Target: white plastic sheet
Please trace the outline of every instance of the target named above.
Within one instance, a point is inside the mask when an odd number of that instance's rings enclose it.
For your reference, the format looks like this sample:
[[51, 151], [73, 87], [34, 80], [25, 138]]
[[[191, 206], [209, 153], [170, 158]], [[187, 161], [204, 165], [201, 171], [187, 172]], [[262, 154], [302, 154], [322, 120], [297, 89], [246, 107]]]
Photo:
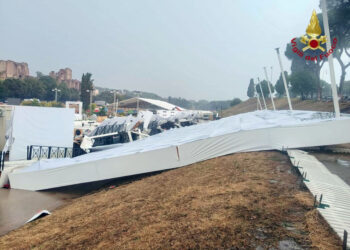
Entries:
[[12, 138], [13, 142], [10, 149], [10, 161], [23, 160], [27, 158], [27, 146], [34, 145], [48, 146], [71, 147], [73, 143], [74, 123], [74, 110], [65, 108], [19, 106], [15, 106], [13, 111], [12, 130]]
[[32, 165], [9, 174], [10, 183], [12, 188], [39, 190], [108, 179], [174, 168], [216, 157], [237, 152], [242, 152], [315, 146], [350, 143], [350, 134], [347, 130], [350, 126], [350, 117], [346, 116], [336, 119], [329, 113], [323, 113], [307, 111], [260, 111], [237, 115], [219, 120], [167, 131], [135, 142], [124, 144], [115, 148], [85, 155], [70, 159], [62, 159], [42, 160]]

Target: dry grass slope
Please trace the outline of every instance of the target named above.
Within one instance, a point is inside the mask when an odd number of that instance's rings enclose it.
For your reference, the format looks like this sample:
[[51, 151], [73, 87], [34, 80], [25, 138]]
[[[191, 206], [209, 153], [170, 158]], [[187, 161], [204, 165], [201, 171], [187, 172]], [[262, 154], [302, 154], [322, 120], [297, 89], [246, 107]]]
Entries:
[[[334, 110], [333, 106], [333, 102], [323, 102], [311, 100], [306, 100], [302, 101], [297, 98], [292, 99], [292, 103], [293, 109], [298, 110], [305, 110], [322, 111], [333, 112]], [[257, 109], [257, 102], [256, 98], [252, 98], [222, 112], [224, 117], [238, 114], [243, 113], [254, 111]], [[285, 97], [280, 99], [274, 99], [276, 108], [279, 110], [285, 110], [289, 109], [287, 100]], [[345, 103], [340, 103], [341, 112], [350, 113], [350, 102]], [[266, 99], [267, 105], [269, 109], [272, 109], [271, 99]]]
[[254, 249], [259, 246], [264, 248], [277, 247], [280, 240], [292, 239], [303, 248], [328, 249], [340, 249], [340, 241], [327, 225], [312, 208], [313, 199], [308, 192], [300, 190], [297, 184], [297, 177], [291, 173], [287, 157], [277, 152], [262, 152], [258, 153], [244, 153], [225, 156], [167, 172], [112, 189], [104, 190], [75, 200], [70, 204], [55, 211], [52, 215], [31, 223], [0, 238], [0, 249], [58, 249], [69, 248], [90, 249], [94, 248], [135, 249], [184, 249], [193, 248]]

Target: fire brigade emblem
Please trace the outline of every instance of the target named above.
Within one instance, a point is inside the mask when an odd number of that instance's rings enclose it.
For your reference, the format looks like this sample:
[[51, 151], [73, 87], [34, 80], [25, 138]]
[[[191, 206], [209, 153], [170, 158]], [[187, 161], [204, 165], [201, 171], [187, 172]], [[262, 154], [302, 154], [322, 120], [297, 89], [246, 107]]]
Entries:
[[317, 17], [316, 11], [314, 10], [311, 17], [310, 22], [306, 30], [306, 35], [302, 36], [300, 40], [303, 43], [307, 45], [301, 51], [305, 51], [309, 49], [314, 50], [320, 49], [323, 53], [326, 50], [320, 45], [326, 43], [326, 36], [320, 36], [322, 32], [321, 28], [319, 24], [319, 21]]

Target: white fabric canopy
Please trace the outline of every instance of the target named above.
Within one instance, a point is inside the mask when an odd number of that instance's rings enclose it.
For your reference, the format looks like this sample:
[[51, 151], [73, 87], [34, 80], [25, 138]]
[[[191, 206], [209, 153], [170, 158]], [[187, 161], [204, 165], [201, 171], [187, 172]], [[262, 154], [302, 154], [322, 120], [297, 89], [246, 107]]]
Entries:
[[257, 111], [233, 116], [219, 120], [167, 131], [141, 140], [117, 146], [111, 149], [97, 152], [70, 159], [60, 159], [42, 160], [30, 166], [15, 171], [9, 175], [10, 183], [12, 188], [39, 190], [108, 179], [180, 167], [200, 161], [232, 153], [264, 150], [293, 148], [348, 143], [350, 142], [350, 134], [347, 130], [350, 126], [350, 117], [346, 116], [336, 119], [329, 113], [325, 113], [306, 111]]
[[14, 106], [12, 122], [12, 138], [13, 142], [10, 149], [10, 161], [23, 160], [27, 158], [27, 146], [34, 145], [48, 146], [71, 147], [73, 143], [74, 121], [74, 109], [61, 108], [45, 107], [19, 106]]

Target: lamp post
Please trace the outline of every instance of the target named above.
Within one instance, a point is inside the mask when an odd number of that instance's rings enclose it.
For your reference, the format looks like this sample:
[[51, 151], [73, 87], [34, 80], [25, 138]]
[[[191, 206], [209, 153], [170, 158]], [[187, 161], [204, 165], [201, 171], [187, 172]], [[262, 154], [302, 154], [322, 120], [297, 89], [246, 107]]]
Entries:
[[116, 97], [117, 94], [119, 94], [119, 91], [115, 90], [111, 90], [113, 91], [110, 91], [110, 93], [113, 93], [113, 110], [114, 116], [116, 116], [118, 108], [118, 101], [119, 101]]
[[284, 85], [288, 101], [290, 111], [291, 110], [293, 110], [289, 94], [289, 92], [286, 79], [284, 72], [284, 71], [280, 55], [279, 48], [276, 48], [276, 51], [280, 66], [282, 78], [283, 78]]
[[62, 91], [57, 88], [55, 88], [51, 90], [54, 92], [55, 92], [55, 102], [57, 102], [58, 92]]

